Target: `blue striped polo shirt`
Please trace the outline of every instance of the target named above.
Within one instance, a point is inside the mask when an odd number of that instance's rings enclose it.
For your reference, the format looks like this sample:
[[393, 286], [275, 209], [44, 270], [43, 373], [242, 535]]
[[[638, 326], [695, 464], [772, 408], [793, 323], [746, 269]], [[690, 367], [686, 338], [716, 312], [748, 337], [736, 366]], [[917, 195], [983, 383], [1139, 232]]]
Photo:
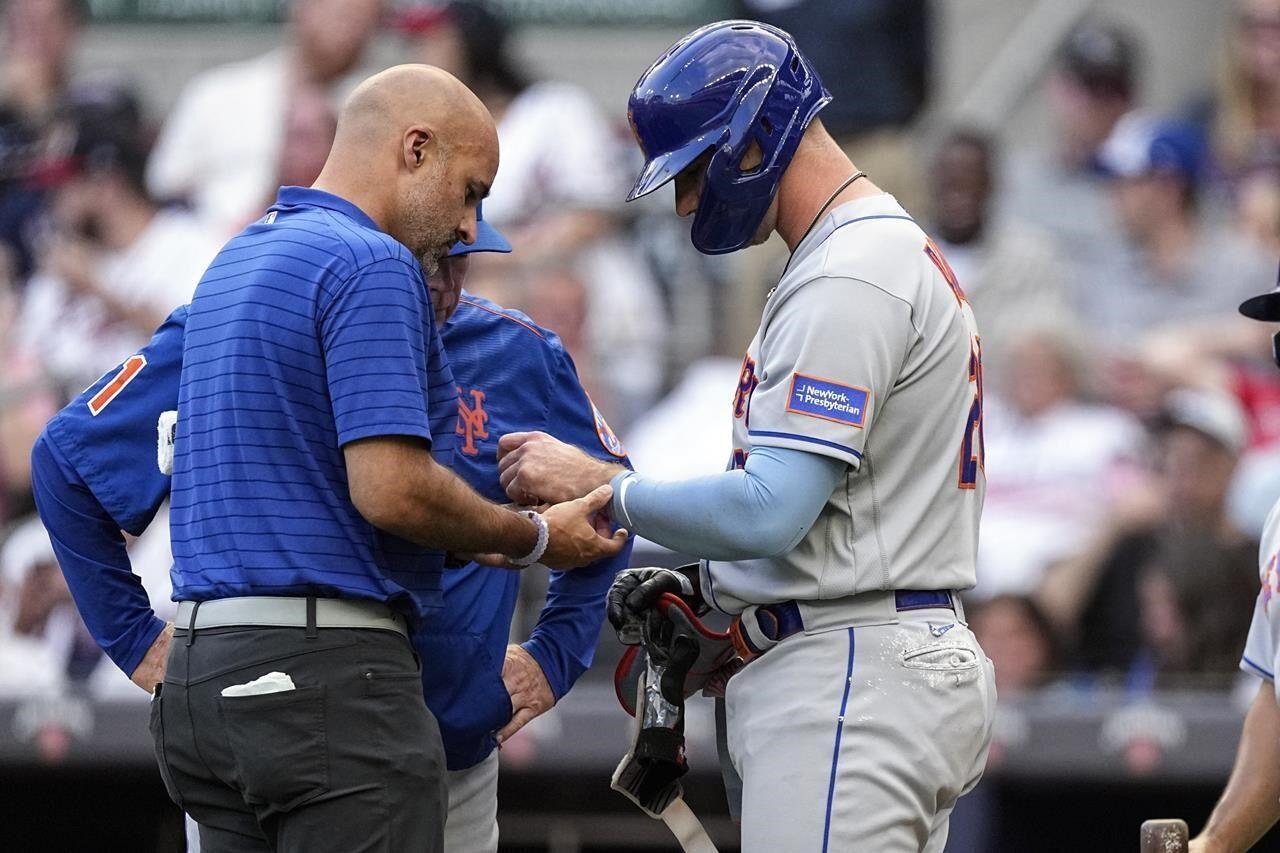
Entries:
[[309, 595], [384, 601], [414, 617], [439, 604], [442, 556], [376, 529], [361, 516], [350, 499], [342, 446], [368, 436], [413, 436], [430, 443], [437, 460], [451, 465], [457, 410], [456, 388], [435, 325], [425, 281], [416, 258], [352, 203], [319, 190], [285, 186], [266, 215], [227, 243], [206, 271], [191, 303], [183, 350], [171, 516], [174, 599], [201, 600], [250, 595]]

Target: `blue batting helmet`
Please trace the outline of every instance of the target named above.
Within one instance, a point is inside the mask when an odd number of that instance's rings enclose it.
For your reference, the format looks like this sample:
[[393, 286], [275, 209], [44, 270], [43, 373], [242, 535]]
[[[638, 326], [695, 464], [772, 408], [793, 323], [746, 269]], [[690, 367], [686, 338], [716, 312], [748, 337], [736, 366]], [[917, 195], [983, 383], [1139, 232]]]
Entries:
[[[628, 118], [647, 161], [627, 200], [631, 201], [660, 188], [706, 152], [712, 151], [691, 232], [693, 245], [706, 254], [722, 254], [740, 249], [750, 241], [774, 198], [782, 176], [812, 118], [832, 99], [790, 35], [772, 26], [750, 21], [724, 21], [697, 29], [671, 47], [640, 77], [629, 99]], [[759, 145], [764, 159], [757, 168], [745, 172], [739, 165], [753, 140]]]

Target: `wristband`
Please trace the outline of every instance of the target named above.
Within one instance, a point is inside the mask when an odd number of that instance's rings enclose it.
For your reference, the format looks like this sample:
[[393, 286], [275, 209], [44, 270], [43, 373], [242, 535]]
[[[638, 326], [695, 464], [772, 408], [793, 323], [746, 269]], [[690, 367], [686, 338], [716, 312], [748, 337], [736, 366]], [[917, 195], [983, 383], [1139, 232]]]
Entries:
[[524, 510], [517, 513], [534, 522], [537, 528], [537, 540], [531, 552], [523, 558], [511, 559], [510, 563], [515, 566], [522, 567], [530, 566], [538, 562], [543, 556], [549, 542], [549, 531], [547, 523], [541, 515], [531, 510]]

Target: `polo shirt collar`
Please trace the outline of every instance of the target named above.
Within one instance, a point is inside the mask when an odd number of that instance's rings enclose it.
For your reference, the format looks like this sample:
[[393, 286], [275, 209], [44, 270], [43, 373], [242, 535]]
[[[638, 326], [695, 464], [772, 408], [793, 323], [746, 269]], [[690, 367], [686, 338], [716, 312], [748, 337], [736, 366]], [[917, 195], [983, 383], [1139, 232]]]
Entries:
[[325, 208], [340, 213], [365, 227], [378, 231], [382, 230], [373, 219], [357, 206], [337, 195], [313, 188], [294, 186], [284, 186], [279, 188], [274, 207], [284, 207], [305, 206]]

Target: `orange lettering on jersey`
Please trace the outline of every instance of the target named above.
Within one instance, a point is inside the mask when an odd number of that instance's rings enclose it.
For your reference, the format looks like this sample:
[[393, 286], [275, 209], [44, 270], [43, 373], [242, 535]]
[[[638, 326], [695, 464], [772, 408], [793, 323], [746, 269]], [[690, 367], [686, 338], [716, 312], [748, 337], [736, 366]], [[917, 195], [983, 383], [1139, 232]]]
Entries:
[[147, 364], [146, 358], [141, 354], [136, 354], [127, 358], [113, 378], [98, 391], [87, 403], [92, 416], [98, 416], [124, 389], [141, 371]]
[[966, 302], [967, 298], [959, 283], [956, 275], [938, 247], [930, 238], [926, 238], [925, 252], [937, 268], [961, 304]]
[[[490, 438], [486, 425], [490, 417], [484, 408], [485, 392], [475, 388], [466, 393], [458, 387], [459, 401], [459, 413], [456, 429], [457, 434], [465, 437], [460, 451], [466, 455], [477, 456], [479, 450], [476, 440]], [[466, 396], [469, 392], [472, 402], [468, 405]]]
[[1277, 559], [1280, 555], [1280, 553], [1272, 556], [1263, 575], [1261, 593], [1264, 608], [1264, 612], [1269, 612], [1269, 603], [1273, 596], [1275, 589]]

